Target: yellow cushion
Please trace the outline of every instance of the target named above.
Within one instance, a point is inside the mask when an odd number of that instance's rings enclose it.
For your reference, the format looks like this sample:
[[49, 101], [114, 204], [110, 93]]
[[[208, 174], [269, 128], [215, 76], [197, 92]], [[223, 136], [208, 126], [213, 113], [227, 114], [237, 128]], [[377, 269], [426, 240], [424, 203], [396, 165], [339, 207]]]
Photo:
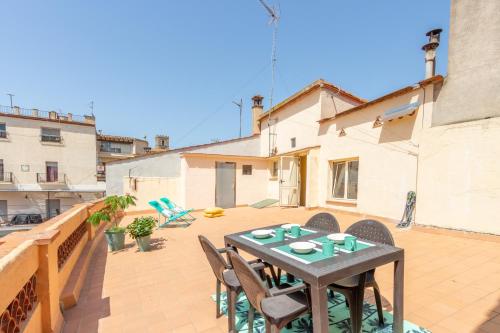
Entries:
[[204, 213], [204, 216], [208, 218], [210, 218], [219, 217], [224, 215], [223, 213], [219, 213], [215, 214]]
[[211, 214], [216, 214], [223, 213], [224, 211], [224, 209], [219, 207], [209, 207], [204, 210], [204, 213]]

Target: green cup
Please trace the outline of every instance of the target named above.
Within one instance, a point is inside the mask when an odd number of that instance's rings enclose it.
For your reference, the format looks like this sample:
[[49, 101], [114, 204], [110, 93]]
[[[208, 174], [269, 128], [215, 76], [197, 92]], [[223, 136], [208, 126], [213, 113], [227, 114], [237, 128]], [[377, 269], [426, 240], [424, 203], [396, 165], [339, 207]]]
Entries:
[[301, 232], [300, 226], [292, 226], [290, 231], [292, 236], [294, 237], [298, 237], [300, 236], [300, 232]]
[[329, 240], [326, 241], [322, 243], [322, 253], [326, 256], [332, 256], [334, 255], [334, 251], [335, 245], [333, 241]]
[[346, 236], [344, 240], [344, 245], [346, 249], [346, 250], [353, 251], [357, 250], [357, 237], [353, 236]]
[[285, 229], [281, 228], [277, 228], [275, 231], [277, 241], [283, 241], [285, 238]]

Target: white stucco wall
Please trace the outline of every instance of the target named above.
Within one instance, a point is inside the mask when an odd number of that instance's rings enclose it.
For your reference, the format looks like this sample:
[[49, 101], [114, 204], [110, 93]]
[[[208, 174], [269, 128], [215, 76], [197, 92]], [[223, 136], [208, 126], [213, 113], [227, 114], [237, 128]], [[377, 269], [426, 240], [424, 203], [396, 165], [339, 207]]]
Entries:
[[[201, 209], [215, 205], [215, 187], [216, 175], [215, 162], [236, 162], [236, 205], [246, 205], [254, 203], [267, 198], [267, 181], [269, 177], [268, 162], [264, 160], [224, 157], [189, 157], [187, 156], [182, 159], [182, 180], [184, 185], [185, 195], [185, 205], [190, 208]], [[252, 165], [252, 175], [242, 175], [242, 164], [248, 164]]]
[[123, 179], [130, 176], [137, 177], [165, 177], [169, 178], [181, 176], [181, 162], [180, 153], [184, 151], [203, 153], [238, 155], [258, 156], [260, 151], [259, 136], [255, 136], [239, 140], [227, 142], [222, 142], [212, 145], [187, 147], [183, 149], [179, 149], [164, 153], [152, 155], [146, 155], [127, 160], [112, 162], [107, 164], [106, 175], [106, 194], [123, 194]]
[[[5, 122], [8, 134], [7, 139], [0, 139], [0, 159], [3, 159], [4, 167], [4, 172], [12, 172], [15, 179], [15, 184], [37, 184], [36, 173], [46, 173], [46, 162], [58, 162], [59, 173], [66, 173], [68, 184], [91, 185], [97, 184], [96, 175], [96, 134], [94, 126], [88, 126], [30, 119], [9, 117], [0, 115], [0, 124]], [[62, 143], [41, 142], [41, 131], [43, 127], [60, 129]], [[21, 165], [29, 165], [29, 171], [21, 171]]]
[[[408, 94], [384, 101], [325, 123], [320, 127], [320, 140], [321, 146], [318, 160], [319, 170], [319, 197], [318, 201], [320, 206], [335, 208], [363, 213], [395, 219], [400, 219], [403, 213], [407, 192], [416, 189], [416, 181], [418, 146], [422, 129], [429, 124], [432, 111], [432, 87], [428, 86], [426, 90], [426, 102], [424, 108], [420, 107], [417, 114], [388, 122], [380, 127], [373, 128], [373, 124], [378, 115], [382, 115], [385, 111], [417, 101], [423, 101], [423, 89], [417, 89]], [[331, 199], [330, 193], [331, 185], [330, 166], [329, 161], [340, 160], [354, 158], [359, 158], [358, 187], [358, 199], [354, 202]], [[347, 135], [339, 137], [339, 133], [342, 127]]]
[[420, 147], [420, 152], [416, 222], [420, 224], [487, 233], [500, 234], [500, 117], [494, 118], [431, 128], [425, 131]]
[[[277, 134], [270, 140], [277, 148], [277, 154], [283, 154], [287, 152], [318, 145], [319, 124], [318, 121], [323, 118], [332, 116], [354, 106], [360, 104], [337, 95], [324, 88], [318, 88], [286, 105], [274, 112], [271, 116], [271, 133]], [[261, 134], [260, 149], [262, 156], [269, 156], [269, 134], [268, 119], [264, 117], [261, 121]], [[291, 147], [291, 138], [296, 138], [296, 147]]]
[[180, 177], [169, 178], [167, 177], [135, 177], [131, 178], [125, 177], [123, 180], [123, 193], [129, 193], [137, 198], [136, 205], [129, 208], [128, 211], [141, 211], [154, 209], [147, 203], [152, 200], [158, 200], [163, 197], [167, 197], [168, 198], [177, 204], [181, 205], [181, 200], [179, 188], [180, 186]]

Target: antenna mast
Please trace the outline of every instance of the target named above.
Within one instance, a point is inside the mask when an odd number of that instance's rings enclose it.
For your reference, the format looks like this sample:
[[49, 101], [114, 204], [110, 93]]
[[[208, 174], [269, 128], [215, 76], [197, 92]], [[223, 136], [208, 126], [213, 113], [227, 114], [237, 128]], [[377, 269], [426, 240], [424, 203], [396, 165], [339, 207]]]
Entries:
[[234, 103], [239, 109], [239, 136], [241, 139], [242, 135], [242, 114], [243, 102], [241, 97], [239, 102], [233, 101], [233, 105]]
[[270, 17], [269, 25], [273, 24], [273, 30], [272, 53], [272, 76], [270, 96], [270, 106], [268, 114], [268, 119], [267, 124], [268, 122], [269, 136], [269, 156], [273, 155], [272, 154], [271, 149], [271, 138], [273, 134], [271, 132], [271, 115], [273, 107], [273, 98], [275, 82], [275, 77], [277, 57], [276, 54], [277, 35], [278, 23], [280, 18], [278, 12], [275, 7], [271, 7], [263, 0], [259, 0], [262, 5], [268, 13]]

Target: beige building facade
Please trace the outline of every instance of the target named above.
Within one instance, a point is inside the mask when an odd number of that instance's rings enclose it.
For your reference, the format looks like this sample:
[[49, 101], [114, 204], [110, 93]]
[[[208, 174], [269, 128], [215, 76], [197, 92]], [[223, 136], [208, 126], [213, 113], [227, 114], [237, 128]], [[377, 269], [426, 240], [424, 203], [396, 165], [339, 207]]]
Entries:
[[94, 199], [102, 195], [105, 188], [96, 181], [95, 119], [90, 116], [81, 116], [14, 107], [1, 107], [0, 112], [0, 179], [0, 212], [3, 222], [10, 221], [16, 214], [40, 214], [44, 218], [56, 215], [77, 203]]
[[98, 133], [96, 137], [96, 146], [98, 159], [97, 160], [97, 176], [99, 181], [105, 181], [106, 177], [106, 164], [110, 162], [142, 155], [146, 154], [151, 151], [147, 140], [140, 139], [129, 137], [109, 135]]
[[[493, 14], [500, 10], [499, 3], [492, 0], [481, 2], [452, 0], [449, 66], [448, 77], [436, 75], [435, 70], [441, 29], [427, 32], [428, 42], [422, 48], [424, 52], [422, 71], [425, 79], [367, 102], [323, 80], [315, 81], [264, 113], [261, 95], [253, 97], [253, 137], [244, 139], [253, 146], [244, 146], [241, 141], [230, 140], [213, 146], [209, 151], [197, 151], [198, 147], [187, 147], [167, 156], [134, 162], [124, 161], [114, 164], [126, 192], [131, 178], [125, 176], [124, 164], [139, 178], [154, 168], [159, 173], [169, 170], [169, 187], [164, 188], [164, 196], [170, 195], [186, 207], [198, 209], [216, 205], [228, 208], [274, 198], [281, 207], [297, 206], [330, 208], [389, 218], [397, 222], [402, 219], [409, 193], [417, 194], [412, 218], [418, 224], [500, 235], [500, 214], [496, 207], [500, 201], [499, 153], [500, 129], [497, 92], [500, 87], [500, 50], [499, 46], [500, 19]], [[135, 187], [133, 192], [146, 200], [156, 199]]]

